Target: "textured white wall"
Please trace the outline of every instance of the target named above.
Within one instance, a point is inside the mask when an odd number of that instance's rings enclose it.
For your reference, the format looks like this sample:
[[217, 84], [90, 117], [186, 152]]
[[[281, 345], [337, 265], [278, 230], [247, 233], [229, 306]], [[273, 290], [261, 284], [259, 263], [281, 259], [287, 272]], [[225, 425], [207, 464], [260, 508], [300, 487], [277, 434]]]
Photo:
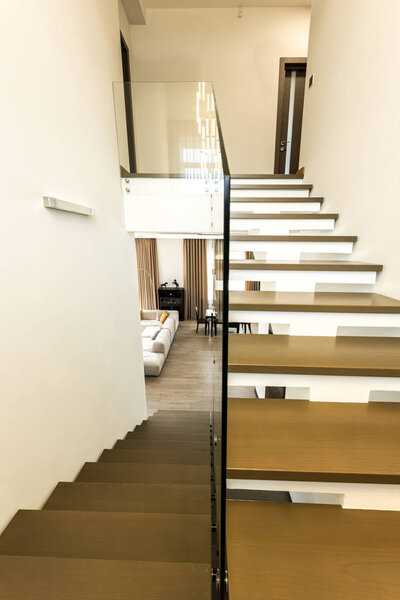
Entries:
[[325, 196], [324, 210], [341, 213], [336, 229], [339, 233], [360, 235], [353, 254], [356, 259], [382, 263], [385, 269], [378, 278], [377, 291], [400, 298], [400, 237], [400, 179], [399, 175], [400, 153], [400, 87], [397, 75], [400, 69], [400, 3], [396, 0], [313, 0], [308, 65], [308, 76], [315, 73], [315, 84], [306, 91], [301, 154], [300, 163], [306, 167], [306, 180], [315, 185], [313, 194]]
[[[95, 461], [102, 450], [135, 426], [145, 416], [145, 395], [139, 321], [135, 251], [124, 228], [111, 81], [121, 79], [121, 65], [117, 0], [21, 0], [17, 3], [3, 3], [0, 24], [0, 51], [3, 58], [0, 65], [2, 88], [0, 99], [2, 212], [0, 222], [0, 258], [1, 284], [0, 307], [0, 530], [18, 508], [38, 508], [58, 481], [72, 479], [85, 461]], [[48, 195], [94, 207], [97, 214], [91, 218], [44, 209], [41, 196]], [[23, 44], [16, 43], [15, 32]]]
[[237, 9], [148, 9], [146, 26], [131, 26], [131, 44], [133, 56], [132, 72], [136, 81], [178, 81], [209, 80], [214, 83], [231, 173], [273, 173], [279, 66], [279, 58], [285, 56], [307, 56], [310, 9], [306, 7], [298, 8], [244, 8], [242, 19], [237, 18]]
[[159, 266], [159, 278], [160, 284], [168, 281], [168, 285], [172, 285], [172, 281], [176, 278], [180, 286], [184, 287], [183, 272], [183, 239], [157, 239], [158, 260]]

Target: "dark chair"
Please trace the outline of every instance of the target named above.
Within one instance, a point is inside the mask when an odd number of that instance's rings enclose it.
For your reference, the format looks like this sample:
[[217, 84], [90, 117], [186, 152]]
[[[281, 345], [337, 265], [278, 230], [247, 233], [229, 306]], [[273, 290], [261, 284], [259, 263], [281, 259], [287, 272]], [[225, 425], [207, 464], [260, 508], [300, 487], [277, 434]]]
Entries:
[[200, 324], [204, 324], [205, 326], [205, 334], [207, 334], [208, 324], [208, 320], [205, 318], [200, 318], [199, 315], [198, 307], [196, 306], [195, 305], [195, 310], [197, 326], [196, 329], [196, 334], [198, 333], [199, 325]]
[[240, 330], [240, 323], [238, 322], [229, 322], [228, 324], [228, 328], [232, 329], [236, 329], [236, 333], [238, 334]]
[[249, 330], [250, 335], [252, 332], [251, 327], [251, 323], [249, 322], [242, 322], [241, 324], [244, 330], [245, 335], [247, 332], [247, 327]]

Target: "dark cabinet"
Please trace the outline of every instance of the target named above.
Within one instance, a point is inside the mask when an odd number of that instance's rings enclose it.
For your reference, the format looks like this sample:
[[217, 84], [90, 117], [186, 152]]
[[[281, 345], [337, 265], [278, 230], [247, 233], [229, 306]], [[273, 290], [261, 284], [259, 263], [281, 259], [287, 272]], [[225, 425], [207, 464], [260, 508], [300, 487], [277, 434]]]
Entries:
[[159, 307], [160, 310], [175, 310], [179, 311], [179, 319], [184, 321], [184, 288], [180, 287], [161, 287], [158, 289]]

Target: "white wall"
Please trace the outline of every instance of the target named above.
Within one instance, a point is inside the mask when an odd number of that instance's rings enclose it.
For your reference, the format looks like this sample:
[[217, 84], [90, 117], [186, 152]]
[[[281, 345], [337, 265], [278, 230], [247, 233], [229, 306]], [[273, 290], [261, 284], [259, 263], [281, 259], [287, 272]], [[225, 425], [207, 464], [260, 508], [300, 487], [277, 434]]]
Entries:
[[167, 281], [169, 286], [172, 286], [172, 281], [176, 278], [180, 286], [184, 287], [183, 264], [183, 239], [159, 239], [157, 241], [157, 246], [159, 270], [159, 282], [161, 284]]
[[[135, 250], [124, 229], [111, 81], [121, 78], [121, 66], [117, 0], [21, 0], [17, 3], [3, 3], [0, 24], [0, 76], [3, 90], [0, 96], [2, 212], [0, 222], [1, 295], [0, 300], [0, 529], [18, 508], [38, 508], [58, 481], [73, 479], [84, 462], [96, 460], [100, 452], [132, 428], [145, 416], [145, 393], [140, 335]], [[41, 196], [48, 195], [94, 207], [97, 214], [91, 218], [44, 209]], [[16, 43], [16, 31], [22, 43]]]
[[399, 174], [400, 154], [400, 87], [397, 76], [400, 65], [400, 3], [396, 0], [313, 0], [308, 67], [308, 76], [315, 73], [315, 84], [306, 93], [301, 156], [300, 163], [306, 167], [306, 180], [315, 184], [314, 193], [326, 197], [325, 211], [339, 211], [338, 232], [360, 235], [354, 255], [358, 259], [384, 263], [384, 269], [378, 280], [377, 290], [400, 299], [399, 231], [400, 227], [400, 178]]
[[136, 81], [177, 81], [210, 80], [214, 83], [231, 173], [273, 173], [278, 84], [279, 58], [285, 56], [306, 56], [307, 50], [310, 9], [305, 7], [295, 8], [244, 8], [242, 20], [237, 18], [237, 9], [147, 9], [147, 26], [131, 26], [132, 71]]

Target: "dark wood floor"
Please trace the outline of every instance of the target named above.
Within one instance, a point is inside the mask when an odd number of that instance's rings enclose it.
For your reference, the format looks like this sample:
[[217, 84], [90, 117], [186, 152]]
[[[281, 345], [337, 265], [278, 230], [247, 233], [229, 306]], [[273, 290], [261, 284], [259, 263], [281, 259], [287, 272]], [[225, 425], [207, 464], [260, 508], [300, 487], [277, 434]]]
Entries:
[[[218, 398], [221, 392], [220, 375], [220, 363], [222, 348], [222, 330], [219, 325], [217, 337], [204, 336], [204, 325], [199, 327], [199, 331], [196, 336], [196, 323], [192, 321], [184, 321], [180, 323], [162, 371], [159, 377], [146, 377], [147, 406], [150, 414], [162, 409], [171, 410], [201, 410], [208, 411], [212, 410], [213, 397]], [[253, 388], [240, 388], [240, 397], [247, 397], [254, 398], [255, 394]], [[217, 361], [214, 368], [213, 361], [215, 355]], [[234, 394], [238, 393], [237, 387]]]

